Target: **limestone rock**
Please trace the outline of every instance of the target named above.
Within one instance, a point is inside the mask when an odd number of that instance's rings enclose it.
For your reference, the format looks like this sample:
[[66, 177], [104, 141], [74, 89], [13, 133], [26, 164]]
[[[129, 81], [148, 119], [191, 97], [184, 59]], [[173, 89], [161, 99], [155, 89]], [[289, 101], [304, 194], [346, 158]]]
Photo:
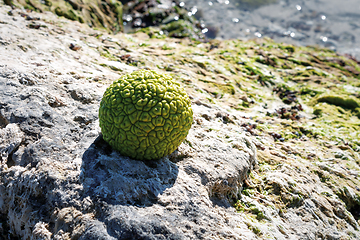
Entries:
[[[10, 79], [0, 77], [0, 100], [7, 108], [3, 116], [10, 124], [1, 130], [1, 137], [10, 141], [3, 143], [3, 158], [8, 166], [1, 173], [2, 194], [0, 198], [2, 214], [8, 215], [8, 227], [24, 239], [36, 236], [43, 236], [45, 240], [50, 230], [53, 238], [73, 238], [77, 235], [81, 239], [113, 238], [118, 239], [134, 238], [165, 239], [181, 239], [208, 238], [213, 235], [237, 240], [243, 235], [242, 231], [234, 231], [241, 221], [228, 221], [235, 213], [228, 203], [227, 196], [237, 196], [240, 187], [256, 160], [254, 144], [234, 126], [232, 137], [241, 148], [234, 148], [212, 132], [206, 133], [202, 128], [219, 127], [215, 120], [200, 124], [196, 123], [187, 140], [176, 152], [157, 161], [143, 162], [124, 157], [111, 149], [101, 136], [96, 115], [99, 99], [86, 102], [75, 100], [70, 93], [64, 98], [68, 105], [54, 108], [49, 105], [43, 93], [47, 91], [55, 95], [61, 95], [53, 85], [44, 83], [40, 86], [17, 85], [4, 87]], [[214, 116], [218, 110], [195, 105], [194, 112], [198, 116], [205, 112]], [[13, 71], [6, 67], [0, 67], [2, 77]], [[85, 120], [80, 122], [72, 116], [82, 116]], [[5, 155], [16, 151], [10, 159]], [[50, 225], [54, 226], [49, 230]]]
[[[226, 123], [218, 123], [215, 117], [219, 109], [213, 106], [210, 108], [199, 105], [194, 105], [194, 111], [199, 121], [195, 123], [187, 139], [176, 152], [157, 161], [142, 162], [125, 157], [114, 151], [103, 140], [100, 131], [98, 119], [98, 110], [101, 97], [107, 86], [91, 80], [101, 71], [93, 70], [88, 77], [75, 77], [90, 69], [87, 62], [74, 60], [77, 53], [62, 47], [60, 40], [50, 36], [42, 41], [40, 36], [35, 42], [47, 41], [47, 44], [36, 44], [36, 48], [23, 54], [33, 61], [45, 62], [38, 67], [25, 63], [11, 61], [5, 51], [20, 57], [17, 47], [19, 40], [14, 37], [6, 49], [0, 46], [0, 61], [8, 64], [0, 66], [0, 108], [2, 128], [0, 130], [1, 143], [0, 148], [3, 164], [0, 174], [0, 213], [6, 220], [2, 227], [3, 234], [24, 239], [205, 239], [217, 238], [239, 239], [245, 236], [249, 239], [254, 235], [251, 231], [241, 229], [246, 227], [229, 203], [229, 197], [236, 197], [243, 182], [256, 161], [255, 147], [250, 137], [245, 136], [238, 125], [226, 126]], [[233, 148], [225, 139], [225, 133], [219, 130], [225, 127], [232, 131], [231, 136], [241, 147]], [[200, 116], [206, 113], [213, 116], [213, 120], [201, 123]], [[217, 128], [220, 133], [204, 132], [203, 128]], [[22, 18], [14, 25], [9, 25], [9, 29], [25, 24]], [[32, 45], [37, 37], [28, 37], [26, 45]], [[51, 56], [46, 53], [57, 50], [65, 54]], [[21, 34], [25, 36], [35, 33], [26, 28]], [[115, 76], [110, 70], [102, 69], [103, 73], [109, 71], [108, 77]], [[1, 16], [5, 16], [6, 8], [1, 7]], [[84, 46], [80, 51], [89, 51]], [[5, 17], [4, 21], [12, 21]], [[57, 66], [55, 70], [50, 66]]]
[[21, 143], [23, 139], [24, 135], [16, 124], [9, 124], [5, 127], [6, 128], [0, 129], [0, 153], [2, 161], [1, 160], [2, 163], [6, 162], [8, 157], [18, 148]]
[[[0, 239], [273, 239], [360, 239], [359, 226], [360, 186], [359, 177], [359, 120], [357, 109], [344, 109], [328, 103], [320, 103], [325, 110], [322, 115], [313, 115], [312, 95], [316, 98], [317, 88], [336, 93], [345, 83], [353, 86], [354, 92], [343, 93], [355, 98], [359, 79], [326, 61], [327, 56], [340, 58], [349, 65], [359, 66], [352, 60], [325, 50], [284, 45], [265, 40], [250, 42], [237, 40], [200, 43], [189, 40], [149, 38], [147, 34], [126, 34], [110, 35], [58, 17], [49, 12], [37, 13], [0, 5]], [[183, 84], [192, 102], [194, 121], [186, 139], [175, 152], [157, 161], [141, 162], [122, 156], [111, 148], [102, 138], [98, 118], [99, 103], [106, 88], [121, 75], [141, 68], [171, 72], [178, 83]], [[265, 56], [278, 56], [278, 64], [283, 64], [280, 70], [269, 64], [257, 60], [261, 48], [267, 48]], [[302, 101], [292, 106], [272, 88], [273, 84]], [[296, 78], [301, 74], [316, 76], [316, 81]], [[286, 88], [287, 82], [303, 90], [292, 91]], [[82, 47], [75, 51], [69, 49], [71, 43]], [[205, 69], [196, 63], [199, 58], [204, 59]], [[328, 73], [319, 74], [324, 68]], [[107, 62], [116, 63], [116, 68]]]

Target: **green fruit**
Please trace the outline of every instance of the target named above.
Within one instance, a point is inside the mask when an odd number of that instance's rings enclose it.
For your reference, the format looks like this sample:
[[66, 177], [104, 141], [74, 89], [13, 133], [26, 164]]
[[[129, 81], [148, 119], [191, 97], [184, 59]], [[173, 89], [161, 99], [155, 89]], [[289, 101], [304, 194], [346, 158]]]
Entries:
[[109, 86], [105, 92], [100, 104], [99, 115], [99, 120], [104, 140], [109, 143], [112, 148], [118, 151], [123, 155], [128, 156], [135, 159], [144, 160], [158, 159], [172, 153], [182, 142], [186, 137], [193, 121], [193, 114], [190, 100], [184, 89], [168, 75], [148, 70], [139, 70], [130, 74], [124, 75]]

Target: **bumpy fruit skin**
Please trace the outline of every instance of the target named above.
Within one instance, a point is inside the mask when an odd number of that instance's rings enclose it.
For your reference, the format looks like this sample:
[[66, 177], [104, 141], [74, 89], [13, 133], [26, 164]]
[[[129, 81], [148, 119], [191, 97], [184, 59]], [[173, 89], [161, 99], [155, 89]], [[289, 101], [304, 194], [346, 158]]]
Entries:
[[100, 104], [99, 115], [100, 125], [104, 140], [109, 143], [112, 148], [118, 151], [123, 155], [128, 156], [134, 159], [145, 160], [158, 159], [171, 153], [179, 146], [186, 137], [193, 121], [193, 114], [190, 100], [184, 89], [168, 75], [158, 73], [154, 71], [146, 70], [140, 70], [127, 75], [124, 75], [109, 86], [105, 92]]

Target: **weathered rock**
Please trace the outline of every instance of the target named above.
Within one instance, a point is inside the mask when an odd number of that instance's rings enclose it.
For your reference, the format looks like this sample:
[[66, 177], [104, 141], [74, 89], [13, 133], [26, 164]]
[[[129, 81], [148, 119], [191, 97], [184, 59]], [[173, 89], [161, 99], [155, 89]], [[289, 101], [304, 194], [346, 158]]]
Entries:
[[[3, 158], [7, 160], [1, 173], [2, 191], [0, 208], [2, 213], [8, 216], [9, 228], [24, 239], [39, 234], [48, 235], [39, 230], [55, 224], [49, 231], [56, 237], [71, 237], [83, 235], [82, 239], [95, 239], [93, 232], [105, 234], [101, 237], [121, 239], [131, 238], [168, 239], [181, 239], [206, 238], [213, 234], [235, 239], [241, 236], [241, 231], [227, 232], [226, 229], [230, 227], [226, 219], [235, 214], [234, 210], [221, 207], [212, 207], [219, 204], [229, 207], [227, 196], [237, 196], [240, 186], [255, 162], [255, 147], [249, 138], [244, 136], [239, 128], [232, 136], [240, 148], [234, 148], [216, 134], [203, 132], [202, 128], [218, 127], [214, 121], [195, 125], [184, 144], [175, 153], [158, 161], [146, 162], [133, 160], [122, 156], [112, 150], [99, 134], [98, 121], [96, 115], [99, 99], [87, 102], [75, 100], [70, 92], [63, 97], [69, 105], [55, 108], [51, 107], [42, 93], [48, 91], [55, 95], [61, 95], [50, 82], [34, 86], [23, 85], [9, 86], [9, 78], [1, 77], [0, 101], [7, 107], [3, 117], [10, 123], [2, 130], [11, 142], [7, 152], [12, 153], [20, 144], [22, 131], [25, 140], [10, 160], [3, 153]], [[205, 112], [215, 115], [217, 110], [194, 106], [195, 115]], [[13, 71], [6, 67], [0, 67], [2, 77]], [[94, 224], [94, 220], [102, 222], [101, 226]]]
[[[31, 26], [21, 10], [8, 7], [0, 5], [0, 150], [2, 155], [0, 173], [0, 239], [146, 239], [359, 239], [360, 197], [360, 155], [358, 109], [328, 101], [321, 102], [315, 101], [324, 93], [345, 98], [358, 98], [358, 76], [339, 65], [326, 61], [327, 57], [342, 59], [344, 65], [360, 69], [359, 65], [353, 60], [324, 49], [287, 46], [270, 41], [252, 42], [237, 40], [202, 43], [183, 39], [154, 39], [145, 34], [121, 34], [110, 36], [75, 22], [61, 19], [48, 12], [44, 13], [26, 12], [36, 22]], [[98, 122], [99, 102], [106, 88], [121, 75], [140, 68], [144, 68], [170, 72], [185, 88], [191, 100], [194, 113], [194, 123], [187, 138], [175, 152], [157, 161], [143, 162], [126, 158], [113, 151], [102, 139]], [[285, 101], [274, 89], [291, 92], [292, 101]], [[258, 60], [259, 55], [276, 59], [276, 65]], [[70, 50], [71, 43], [82, 47], [76, 51]]]
[[[215, 116], [219, 108], [194, 105], [194, 112], [197, 120], [187, 139], [176, 152], [157, 161], [143, 162], [127, 158], [114, 151], [102, 140], [97, 116], [100, 100], [107, 85], [96, 83], [92, 78], [98, 71], [91, 72], [89, 79], [71, 77], [87, 70], [87, 62], [73, 60], [76, 53], [66, 47], [55, 37], [46, 37], [47, 44], [37, 44], [35, 49], [22, 54], [30, 56], [29, 61], [47, 60], [40, 66], [34, 69], [31, 64], [11, 61], [4, 51], [19, 56], [14, 45], [20, 42], [14, 36], [7, 48], [1, 47], [1, 61], [8, 64], [0, 66], [0, 95], [2, 127], [0, 131], [0, 138], [5, 140], [0, 147], [3, 161], [0, 174], [1, 183], [0, 208], [2, 219], [6, 219], [2, 228], [5, 235], [25, 239], [206, 239], [217, 238], [238, 239], [244, 236], [253, 236], [250, 230], [241, 230], [242, 221], [236, 218], [236, 212], [229, 202], [230, 197], [236, 197], [243, 182], [256, 161], [255, 147], [250, 138], [244, 135], [239, 125], [222, 123], [217, 123], [217, 118], [203, 123], [199, 116], [205, 113]], [[221, 128], [227, 128], [233, 141], [237, 142], [237, 149], [229, 145]], [[23, 35], [39, 34], [33, 30], [24, 28]], [[34, 46], [35, 36], [26, 40], [27, 46]], [[20, 20], [9, 28], [25, 25], [25, 20]], [[47, 55], [56, 49], [63, 57]], [[203, 128], [213, 128], [220, 132], [204, 132]], [[1, 7], [2, 17], [6, 8]], [[85, 46], [79, 51], [88, 51]], [[51, 66], [56, 66], [56, 70], [52, 70]], [[36, 42], [42, 41], [40, 36]]]
[[0, 148], [1, 162], [6, 162], [8, 157], [18, 148], [22, 141], [24, 135], [16, 124], [8, 124], [5, 128], [1, 129], [0, 130]]

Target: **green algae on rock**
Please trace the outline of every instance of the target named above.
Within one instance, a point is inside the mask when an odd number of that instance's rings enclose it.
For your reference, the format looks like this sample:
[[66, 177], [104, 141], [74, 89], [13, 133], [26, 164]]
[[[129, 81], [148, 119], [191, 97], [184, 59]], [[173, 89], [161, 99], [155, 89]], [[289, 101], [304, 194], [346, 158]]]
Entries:
[[[29, 27], [20, 10], [14, 9], [11, 16], [3, 11], [0, 26], [8, 32], [19, 31], [24, 34], [15, 34], [14, 39], [3, 36], [2, 61], [17, 71], [2, 67], [2, 101], [5, 107], [0, 114], [0, 127], [13, 120], [25, 132], [25, 141], [6, 158], [10, 170], [2, 173], [1, 178], [4, 188], [2, 214], [12, 219], [3, 219], [6, 237], [10, 230], [22, 239], [38, 237], [39, 229], [45, 229], [51, 238], [63, 238], [82, 234], [72, 229], [85, 229], [82, 224], [98, 224], [101, 228], [88, 228], [82, 239], [90, 239], [97, 229], [105, 238], [122, 236], [106, 234], [120, 231], [131, 234], [137, 226], [142, 236], [157, 228], [150, 237], [170, 239], [179, 232], [187, 233], [178, 239], [194, 239], [212, 236], [217, 239], [305, 239], [316, 235], [320, 239], [360, 239], [360, 187], [360, 119], [356, 115], [356, 109], [323, 96], [339, 96], [343, 99], [359, 99], [360, 85], [357, 72], [360, 66], [353, 60], [326, 49], [293, 46], [262, 39], [251, 41], [236, 40], [201, 42], [188, 39], [154, 38], [145, 33], [108, 35], [63, 19], [48, 15], [35, 22], [43, 27], [39, 30]], [[174, 154], [153, 163], [132, 160], [111, 151], [98, 135], [97, 112], [101, 97], [111, 82], [119, 78], [118, 72], [131, 73], [134, 69], [134, 60], [140, 67], [172, 72], [173, 78], [184, 86], [193, 98], [194, 122], [187, 138]], [[33, 100], [40, 101], [36, 108], [40, 113], [20, 124], [23, 113], [18, 109], [30, 110]], [[64, 35], [82, 46], [81, 59], [78, 52], [63, 46]], [[58, 218], [63, 222], [64, 216], [73, 218], [59, 230], [51, 227]], [[76, 210], [81, 211], [77, 218], [62, 212]], [[223, 204], [232, 201], [239, 213]], [[15, 56], [39, 64], [31, 65], [24, 61], [16, 61]], [[18, 201], [24, 194], [31, 197], [20, 205]], [[189, 215], [189, 205], [201, 214]], [[12, 215], [16, 206], [23, 215]], [[54, 191], [65, 195], [54, 199]], [[43, 16], [31, 11], [29, 17]], [[254, 148], [250, 148], [247, 139], [254, 142]], [[54, 214], [54, 207], [65, 207]], [[46, 32], [45, 44], [39, 44]], [[113, 132], [117, 124], [108, 124]], [[34, 133], [40, 133], [40, 139], [34, 138]], [[257, 157], [255, 169], [250, 168]], [[43, 52], [58, 53], [45, 56]], [[9, 90], [14, 92], [13, 96], [7, 95]], [[41, 208], [51, 210], [42, 213]], [[51, 17], [55, 22], [44, 20]], [[117, 215], [112, 214], [115, 206]], [[108, 204], [101, 204], [103, 198]], [[124, 211], [130, 217], [124, 218]], [[65, 204], [64, 199], [72, 200]]]
[[172, 153], [182, 142], [185, 139], [192, 124], [193, 114], [190, 100], [183, 88], [168, 75], [158, 73], [154, 71], [146, 70], [141, 70], [123, 76], [112, 84], [106, 91], [100, 104], [99, 117], [101, 127], [104, 140], [122, 154], [135, 159], [144, 160], [158, 159]]
[[123, 12], [123, 6], [120, 0], [98, 0], [94, 1], [88, 0], [80, 1], [74, 0], [70, 1], [56, 0], [47, 0], [43, 1], [33, 0], [9, 0], [4, 3], [13, 6], [22, 6], [28, 9], [40, 12], [50, 11], [61, 17], [64, 17], [68, 19], [82, 23], [85, 23], [91, 27], [104, 28], [116, 33], [123, 30], [123, 22], [122, 18]]
[[338, 106], [342, 107], [346, 109], [355, 109], [360, 107], [360, 101], [352, 97], [343, 96], [331, 95], [325, 95], [320, 97], [316, 100], [319, 102], [324, 102]]

